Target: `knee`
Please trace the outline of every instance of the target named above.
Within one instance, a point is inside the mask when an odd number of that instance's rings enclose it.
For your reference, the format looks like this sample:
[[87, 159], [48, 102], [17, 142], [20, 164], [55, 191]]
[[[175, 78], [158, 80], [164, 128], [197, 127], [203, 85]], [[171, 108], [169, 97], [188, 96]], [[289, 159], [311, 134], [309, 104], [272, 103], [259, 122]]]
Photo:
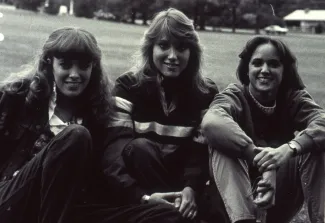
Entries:
[[85, 127], [81, 125], [75, 124], [74, 124], [67, 126], [62, 132], [62, 134], [66, 137], [74, 144], [78, 144], [82, 145], [89, 144], [90, 141], [91, 143], [92, 138], [90, 133], [88, 129]]
[[52, 148], [50, 151], [57, 150], [55, 151], [60, 150], [61, 152], [65, 151], [69, 151], [69, 153], [77, 153], [81, 155], [82, 154], [88, 153], [89, 151], [92, 147], [92, 140], [91, 135], [87, 128], [83, 126], [75, 124], [73, 124], [68, 126], [61, 132], [56, 136], [49, 147]]
[[133, 140], [124, 148], [123, 152], [123, 156], [126, 157], [133, 157], [135, 156], [149, 154], [150, 141], [148, 139], [142, 138], [138, 138]]

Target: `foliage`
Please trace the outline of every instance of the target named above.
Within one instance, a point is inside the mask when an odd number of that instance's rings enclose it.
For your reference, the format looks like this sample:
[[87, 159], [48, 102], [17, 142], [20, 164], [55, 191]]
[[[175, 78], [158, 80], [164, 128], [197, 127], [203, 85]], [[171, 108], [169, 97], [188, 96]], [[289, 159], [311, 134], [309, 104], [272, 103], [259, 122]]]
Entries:
[[42, 5], [41, 4], [45, 1], [43, 0], [15, 0], [14, 3], [15, 7], [19, 9], [24, 9], [34, 11], [38, 11], [38, 7]]
[[74, 14], [76, 17], [80, 17], [93, 18], [94, 16], [94, 12], [96, 9], [96, 1], [94, 0], [74, 0], [73, 8]]

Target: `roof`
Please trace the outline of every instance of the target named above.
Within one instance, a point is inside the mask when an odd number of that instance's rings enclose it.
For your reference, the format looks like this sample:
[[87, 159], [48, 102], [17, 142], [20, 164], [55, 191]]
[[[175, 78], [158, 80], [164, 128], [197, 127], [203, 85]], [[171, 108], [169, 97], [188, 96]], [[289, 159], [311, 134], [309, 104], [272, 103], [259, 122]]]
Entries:
[[305, 9], [307, 10], [296, 10], [293, 12], [284, 17], [284, 20], [287, 21], [325, 21], [325, 10], [311, 10]]

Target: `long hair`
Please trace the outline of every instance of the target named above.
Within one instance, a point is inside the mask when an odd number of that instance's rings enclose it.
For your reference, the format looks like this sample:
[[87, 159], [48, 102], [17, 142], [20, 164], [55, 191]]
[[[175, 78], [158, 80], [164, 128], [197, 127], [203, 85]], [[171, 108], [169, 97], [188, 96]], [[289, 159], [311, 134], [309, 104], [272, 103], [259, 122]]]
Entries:
[[137, 64], [135, 67], [136, 71], [135, 71], [140, 83], [148, 79], [155, 78], [157, 74], [157, 71], [153, 62], [153, 45], [163, 36], [176, 39], [188, 45], [190, 50], [190, 57], [187, 66], [180, 76], [185, 85], [187, 84], [189, 88], [192, 92], [201, 93], [207, 93], [209, 85], [203, 77], [201, 73], [202, 55], [202, 48], [200, 44], [198, 35], [194, 28], [193, 23], [185, 14], [180, 11], [170, 7], [169, 9], [159, 12], [154, 18], [148, 29], [145, 31], [139, 53], [137, 59]]
[[65, 27], [56, 30], [50, 34], [43, 47], [34, 67], [33, 68], [29, 68], [19, 73], [16, 78], [9, 78], [6, 84], [6, 91], [10, 93], [18, 93], [22, 85], [29, 85], [27, 89], [26, 104], [29, 106], [33, 106], [44, 101], [48, 101], [53, 91], [54, 84], [53, 67], [53, 57], [59, 57], [67, 55], [71, 55], [78, 56], [78, 58], [87, 59], [92, 62], [93, 66], [90, 80], [88, 85], [82, 94], [82, 98], [84, 105], [91, 110], [92, 115], [100, 121], [104, 117], [108, 117], [108, 116], [112, 110], [111, 95], [111, 83], [101, 64], [101, 51], [98, 46], [95, 37], [87, 31], [79, 28], [69, 27]]
[[289, 48], [280, 40], [265, 36], [257, 36], [248, 41], [245, 46], [242, 52], [239, 54], [240, 60], [239, 64], [237, 68], [237, 77], [243, 85], [249, 85], [249, 78], [248, 74], [249, 70], [249, 64], [252, 56], [258, 46], [269, 43], [273, 45], [276, 49], [280, 60], [283, 66], [283, 78], [281, 83], [279, 89], [280, 94], [285, 92], [289, 90], [297, 90], [302, 89], [305, 87], [297, 71], [296, 58], [291, 52]]

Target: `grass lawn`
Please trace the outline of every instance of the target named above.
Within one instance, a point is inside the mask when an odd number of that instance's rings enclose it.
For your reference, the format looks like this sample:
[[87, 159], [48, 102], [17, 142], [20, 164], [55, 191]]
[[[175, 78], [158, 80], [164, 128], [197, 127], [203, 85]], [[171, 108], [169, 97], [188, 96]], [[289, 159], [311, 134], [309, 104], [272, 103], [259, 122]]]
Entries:
[[[95, 35], [103, 52], [105, 66], [109, 72], [113, 80], [132, 66], [132, 56], [138, 48], [145, 27], [140, 26], [117, 23], [78, 18], [67, 16], [53, 16], [8, 8], [0, 6], [0, 12], [4, 14], [0, 21], [0, 31], [5, 37], [4, 41], [0, 42], [0, 81], [12, 72], [19, 70], [21, 65], [28, 63], [33, 62], [34, 58], [40, 51], [41, 47], [48, 36], [54, 29], [65, 26], [76, 26], [84, 28]], [[209, 77], [217, 83], [221, 90], [230, 83], [236, 81], [235, 74], [236, 67], [238, 63], [238, 55], [241, 50], [248, 39], [252, 37], [252, 34], [238, 34], [207, 32], [199, 32], [201, 41], [204, 46], [204, 74]], [[297, 35], [289, 34], [280, 38], [286, 42], [297, 57], [299, 70], [303, 80], [312, 96], [321, 106], [325, 107], [325, 71], [324, 67], [325, 61], [325, 36], [307, 35]], [[292, 222], [299, 223], [307, 223], [305, 210]]]

